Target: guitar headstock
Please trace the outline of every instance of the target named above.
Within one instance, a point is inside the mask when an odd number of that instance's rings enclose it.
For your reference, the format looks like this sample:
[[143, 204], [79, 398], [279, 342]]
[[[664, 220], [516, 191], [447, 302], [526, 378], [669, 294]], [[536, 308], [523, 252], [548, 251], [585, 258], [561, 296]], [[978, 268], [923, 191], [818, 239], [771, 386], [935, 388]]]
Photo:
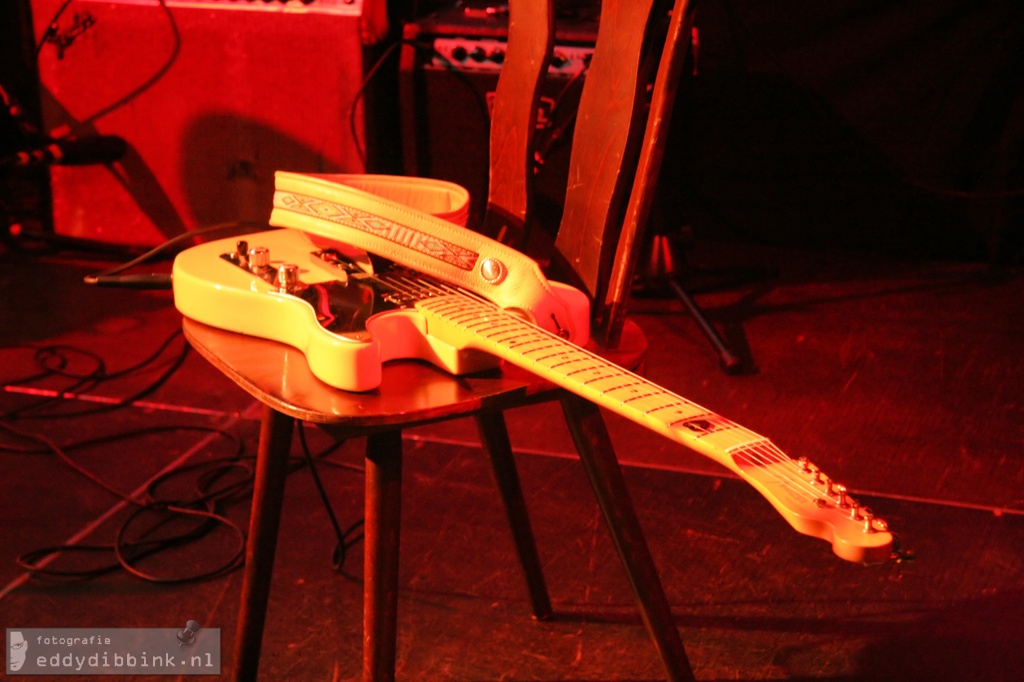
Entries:
[[805, 458], [794, 460], [784, 456], [765, 457], [764, 451], [754, 453], [741, 451], [733, 453], [733, 460], [738, 465], [741, 475], [761, 491], [793, 528], [804, 534], [829, 541], [836, 555], [851, 562], [880, 563], [892, 558], [894, 550], [894, 538], [886, 522], [851, 496], [845, 485], [832, 480]]

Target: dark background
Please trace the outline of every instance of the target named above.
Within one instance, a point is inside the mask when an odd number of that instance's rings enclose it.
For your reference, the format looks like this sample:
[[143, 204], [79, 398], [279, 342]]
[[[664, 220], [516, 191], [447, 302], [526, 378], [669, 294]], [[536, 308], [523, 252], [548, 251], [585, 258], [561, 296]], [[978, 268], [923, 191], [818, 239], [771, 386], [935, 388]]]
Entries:
[[[663, 173], [661, 229], [671, 231], [686, 226], [700, 239], [743, 239], [777, 245], [798, 245], [948, 259], [1011, 261], [1020, 254], [1024, 201], [1024, 14], [1014, 1], [923, 0], [903, 3], [720, 0], [696, 2], [697, 49], [695, 74], [684, 83]], [[28, 0], [17, 0], [0, 6], [0, 80], [37, 121], [38, 109]], [[24, 177], [3, 179], [6, 210], [45, 223], [45, 186], [39, 202], [24, 198]], [[396, 37], [402, 21], [416, 21], [431, 10], [451, 8], [444, 3], [403, 3], [395, 4]], [[600, 3], [575, 0], [557, 4], [562, 23], [598, 10]], [[379, 131], [383, 156], [370, 162], [386, 170], [395, 170], [393, 145], [399, 132]], [[3, 120], [0, 148], [6, 154], [24, 142], [9, 120]], [[390, 88], [398, 59], [390, 59], [376, 78]], [[455, 118], [480, 112], [452, 111]]]

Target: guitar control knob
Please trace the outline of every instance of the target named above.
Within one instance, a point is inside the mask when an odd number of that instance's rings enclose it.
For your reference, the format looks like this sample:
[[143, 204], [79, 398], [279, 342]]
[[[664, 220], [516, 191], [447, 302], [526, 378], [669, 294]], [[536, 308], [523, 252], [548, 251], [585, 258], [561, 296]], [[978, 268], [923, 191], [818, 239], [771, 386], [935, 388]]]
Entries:
[[248, 242], [244, 240], [239, 240], [236, 245], [235, 257], [237, 264], [243, 267], [248, 267]]
[[278, 267], [278, 288], [281, 293], [289, 293], [298, 288], [299, 281], [298, 277], [299, 271], [299, 267], [294, 264], [283, 264]]
[[269, 249], [265, 247], [254, 247], [249, 250], [248, 256], [250, 270], [256, 270], [269, 267], [270, 257]]

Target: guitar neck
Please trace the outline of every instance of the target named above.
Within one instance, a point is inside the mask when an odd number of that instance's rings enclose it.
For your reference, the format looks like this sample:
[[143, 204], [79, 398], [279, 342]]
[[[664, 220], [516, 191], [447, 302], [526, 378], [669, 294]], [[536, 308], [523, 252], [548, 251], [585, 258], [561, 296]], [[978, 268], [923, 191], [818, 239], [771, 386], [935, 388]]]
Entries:
[[518, 317], [470, 297], [450, 296], [428, 299], [417, 306], [430, 320], [441, 321], [469, 335], [462, 340], [463, 344], [488, 352], [618, 414], [698, 451], [739, 474], [754, 460], [764, 460], [770, 451], [788, 459], [765, 438], [713, 412], [595, 354], [577, 346]]
[[832, 481], [806, 459], [793, 460], [768, 439], [560, 337], [476, 297], [448, 290], [415, 303], [427, 321], [429, 333], [457, 346], [481, 349], [716, 461], [754, 486], [797, 531], [833, 541], [833, 550], [843, 558], [853, 561], [882, 561], [889, 557], [892, 538], [883, 522], [853, 500], [844, 487]]

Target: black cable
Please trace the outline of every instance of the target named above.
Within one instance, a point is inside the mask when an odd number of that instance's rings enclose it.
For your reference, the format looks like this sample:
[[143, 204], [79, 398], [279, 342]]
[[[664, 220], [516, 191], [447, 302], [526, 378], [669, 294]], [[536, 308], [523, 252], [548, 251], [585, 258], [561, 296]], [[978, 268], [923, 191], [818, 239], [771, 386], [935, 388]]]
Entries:
[[[363, 518], [358, 520], [345, 529], [341, 528], [322, 482], [316, 468], [313, 457], [307, 443], [302, 423], [298, 422], [299, 439], [305, 459], [315, 485], [335, 534], [336, 544], [332, 554], [332, 566], [334, 570], [340, 573], [343, 569], [348, 550], [364, 538], [360, 530], [364, 522]], [[339, 441], [321, 455], [327, 454], [343, 445], [344, 441]]]
[[197, 237], [220, 233], [232, 232], [238, 230], [266, 230], [268, 226], [262, 223], [250, 223], [238, 221], [231, 221], [189, 231], [176, 236], [126, 262], [100, 272], [85, 276], [83, 281], [87, 284], [103, 286], [115, 286], [118, 282], [124, 280], [113, 277], [120, 273], [146, 262], [168, 251], [184, 242], [190, 241]]
[[362, 164], [365, 168], [368, 162], [367, 151], [360, 143], [360, 136], [357, 127], [356, 115], [358, 104], [362, 99], [368, 86], [378, 71], [395, 50], [408, 41], [400, 40], [388, 46], [367, 72], [358, 89], [349, 108], [349, 127], [351, 136]]
[[57, 22], [70, 5], [74, 0], [65, 0], [55, 12], [50, 20], [47, 24], [47, 28], [39, 39], [36, 45], [36, 53], [37, 59], [40, 54], [43, 47], [58, 30]]
[[[7, 381], [7, 385], [27, 384], [56, 374], [68, 378], [78, 379], [75, 383], [60, 392], [62, 394], [78, 391], [91, 382], [94, 386], [105, 371], [105, 363], [99, 355], [87, 350], [64, 344], [56, 344], [41, 347], [31, 346], [14, 346], [7, 350], [15, 350], [22, 349], [34, 351], [34, 360], [42, 370], [28, 376]], [[78, 374], [65, 369], [69, 364], [69, 355], [78, 353], [96, 363], [92, 370], [83, 374]], [[23, 407], [8, 413], [0, 413], [0, 418], [15, 418], [20, 412], [35, 409], [38, 405], [48, 403], [61, 398], [60, 395], [43, 400], [39, 403]]]
[[[77, 122], [78, 127], [85, 127], [123, 106], [137, 97], [154, 85], [167, 73], [176, 61], [180, 53], [182, 44], [180, 32], [171, 10], [165, 0], [155, 0], [165, 15], [171, 31], [173, 43], [171, 53], [165, 62], [150, 77], [123, 96], [82, 120]], [[43, 46], [50, 42], [59, 29], [58, 22], [73, 0], [65, 0], [55, 13], [47, 24], [47, 28], [36, 44], [36, 52], [37, 58], [41, 53]]]
[[[48, 437], [23, 431], [0, 422], [0, 428], [20, 437], [42, 444], [43, 448], [31, 449], [0, 445], [0, 449], [26, 453], [53, 452], [65, 464], [94, 483], [135, 508], [119, 528], [112, 545], [60, 545], [41, 548], [20, 555], [15, 561], [25, 570], [35, 576], [90, 578], [108, 573], [119, 568], [149, 582], [166, 583], [190, 582], [219, 576], [239, 568], [244, 557], [245, 540], [243, 531], [219, 510], [224, 504], [239, 499], [249, 490], [253, 474], [252, 467], [243, 458], [245, 449], [240, 439], [221, 429], [197, 426], [171, 426], [148, 428], [59, 446]], [[155, 433], [181, 430], [193, 430], [218, 434], [235, 443], [235, 456], [180, 467], [152, 481], [141, 496], [137, 498], [116, 489], [69, 457], [67, 451]], [[135, 566], [140, 559], [202, 539], [218, 527], [226, 527], [237, 540], [232, 556], [213, 569], [188, 576], [162, 577], [143, 572]], [[102, 566], [79, 569], [46, 568], [39, 563], [53, 555], [65, 553], [113, 553], [117, 561]], [[173, 477], [200, 470], [194, 497], [186, 500], [160, 499], [158, 488]], [[159, 513], [158, 523], [136, 535], [132, 541], [126, 539], [130, 529], [144, 513]], [[146, 539], [160, 528], [173, 522], [180, 522], [182, 517], [194, 523], [183, 532], [153, 539]], [[218, 488], [211, 487], [230, 472], [241, 469], [245, 475], [240, 480]]]
[[[181, 367], [190, 351], [190, 346], [183, 340], [181, 349], [168, 366], [158, 377], [134, 393], [108, 404], [72, 412], [33, 414], [24, 414], [66, 399], [66, 395], [94, 388], [105, 381], [123, 377], [143, 369], [155, 362], [177, 340], [182, 336], [182, 329], [175, 329], [151, 355], [135, 364], [114, 372], [107, 372], [105, 363], [101, 357], [92, 352], [66, 345], [47, 346], [36, 350], [36, 361], [41, 364], [43, 371], [28, 378], [8, 383], [25, 383], [56, 375], [79, 380], [54, 395], [0, 415], [1, 419], [72, 417], [90, 416], [124, 407], [152, 393], [165, 383]], [[65, 369], [67, 365], [67, 351], [78, 353], [95, 361], [97, 366], [90, 372], [78, 374]], [[53, 367], [43, 364], [48, 358], [57, 358], [57, 366]]]
[[[210, 488], [227, 470], [240, 467], [237, 460], [244, 454], [244, 446], [239, 439], [222, 430], [207, 427], [177, 426], [154, 427], [80, 441], [62, 446], [46, 435], [27, 431], [0, 420], [0, 429], [17, 438], [34, 443], [34, 447], [0, 442], [0, 450], [25, 454], [53, 453], [66, 466], [123, 502], [136, 506], [135, 510], [119, 529], [113, 545], [78, 545], [45, 547], [24, 554], [17, 558], [17, 563], [32, 575], [85, 578], [103, 574], [119, 568], [151, 582], [180, 582], [204, 579], [221, 575], [238, 567], [244, 555], [244, 533], [219, 511], [219, 506], [239, 493], [252, 478], [251, 467], [243, 467], [248, 473], [243, 481], [219, 490]], [[218, 434], [235, 442], [235, 455], [230, 462], [217, 471], [204, 473], [200, 478], [196, 496], [189, 500], [160, 500], [157, 491], [159, 484], [177, 474], [195, 467], [182, 467], [155, 480], [139, 499], [120, 490], [81, 465], [68, 454], [68, 450], [92, 447], [149, 434], [183, 430], [196, 430]], [[35, 359], [42, 370], [25, 379], [34, 380], [55, 375], [75, 379], [73, 390], [96, 385], [108, 379], [124, 377], [153, 364], [182, 333], [179, 328], [164, 340], [154, 352], [142, 360], [117, 371], [107, 373], [104, 359], [92, 352], [66, 345], [49, 346], [35, 349]], [[183, 577], [165, 578], [145, 573], [134, 565], [142, 558], [201, 539], [218, 527], [226, 527], [237, 539], [235, 551], [225, 562], [210, 571]], [[182, 350], [157, 379], [127, 398], [93, 409], [61, 414], [31, 415], [37, 417], [76, 417], [120, 408], [157, 389], [179, 368], [190, 347], [183, 342]], [[72, 553], [113, 553], [117, 563], [77, 570], [51, 569], [40, 565], [44, 559], [67, 552]], [[161, 522], [129, 542], [126, 538], [138, 518], [147, 512], [159, 512]], [[192, 522], [185, 532], [153, 540], [145, 538], [159, 527], [183, 517]], [[2, 415], [7, 420], [25, 416], [25, 412], [35, 410], [60, 398], [67, 390], [57, 396]], [[78, 353], [92, 361], [92, 366], [85, 371], [70, 369], [70, 353]], [[210, 467], [210, 462], [195, 466]]]
[[[245, 539], [243, 531], [223, 513], [223, 507], [250, 495], [254, 473], [251, 458], [245, 458], [243, 442], [226, 431], [209, 427], [176, 425], [144, 428], [59, 445], [48, 436], [30, 432], [0, 421], [0, 430], [34, 444], [30, 446], [0, 442], [0, 450], [24, 454], [53, 454], [68, 467], [118, 499], [133, 506], [133, 510], [117, 530], [111, 545], [57, 545], [35, 549], [17, 556], [16, 563], [33, 576], [69, 579], [86, 579], [106, 574], [119, 569], [147, 582], [177, 584], [208, 579], [224, 575], [238, 568], [244, 560]], [[178, 467], [153, 480], [138, 498], [116, 488], [75, 461], [68, 453], [74, 450], [91, 448], [143, 436], [186, 430], [216, 433], [235, 443], [235, 456]], [[139, 562], [154, 555], [202, 540], [218, 528], [226, 528], [236, 539], [232, 554], [214, 569], [182, 576], [158, 576], [140, 569]], [[335, 442], [314, 456], [310, 449], [303, 429], [298, 434], [304, 456], [289, 467], [289, 474], [303, 467], [309, 469], [336, 537], [336, 544], [332, 553], [332, 567], [341, 574], [349, 550], [363, 539], [361, 518], [343, 530], [334, 511], [316, 466], [316, 460], [359, 472], [365, 471], [360, 467], [323, 459], [344, 445], [343, 441]], [[40, 564], [51, 556], [64, 554], [99, 555], [113, 553], [115, 561], [83, 568], [51, 568]], [[168, 499], [161, 494], [161, 487], [189, 473], [197, 473], [195, 494], [187, 499]], [[181, 523], [183, 519], [189, 523], [183, 531], [163, 536], [152, 537], [158, 530], [172, 523]], [[147, 514], [157, 514], [157, 522], [140, 531], [136, 530], [141, 519]], [[242, 472], [242, 476], [222, 484], [222, 480], [233, 472]], [[115, 374], [144, 366], [144, 361]]]
[[367, 152], [360, 144], [360, 137], [356, 122], [356, 113], [358, 105], [364, 96], [366, 90], [377, 73], [394, 51], [403, 45], [410, 45], [418, 49], [430, 51], [434, 57], [438, 58], [445, 63], [446, 70], [460, 77], [476, 96], [479, 102], [485, 121], [489, 120], [489, 114], [486, 101], [481, 97], [473, 85], [458, 66], [454, 64], [443, 54], [435, 50], [432, 43], [427, 44], [418, 41], [399, 39], [385, 49], [367, 72], [357, 91], [349, 108], [349, 129], [361, 161], [364, 166], [368, 163]]

